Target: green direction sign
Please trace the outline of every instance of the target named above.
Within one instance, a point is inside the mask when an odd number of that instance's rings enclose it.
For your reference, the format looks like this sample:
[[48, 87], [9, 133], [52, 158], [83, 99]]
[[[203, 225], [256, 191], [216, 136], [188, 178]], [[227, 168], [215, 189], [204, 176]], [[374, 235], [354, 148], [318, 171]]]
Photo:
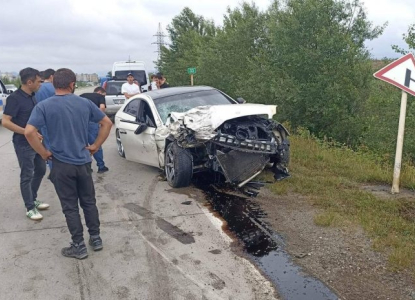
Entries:
[[187, 71], [188, 74], [196, 74], [196, 68], [188, 68]]

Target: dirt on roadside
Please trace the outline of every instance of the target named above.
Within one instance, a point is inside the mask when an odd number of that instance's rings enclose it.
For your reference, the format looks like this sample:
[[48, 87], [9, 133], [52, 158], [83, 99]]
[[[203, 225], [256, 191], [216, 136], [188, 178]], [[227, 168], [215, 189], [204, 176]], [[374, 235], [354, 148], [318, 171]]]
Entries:
[[[340, 299], [402, 299], [415, 300], [415, 284], [410, 275], [404, 272], [391, 272], [387, 266], [387, 257], [385, 253], [375, 252], [371, 246], [372, 242], [361, 228], [344, 228], [322, 227], [315, 225], [313, 217], [320, 211], [311, 205], [311, 201], [301, 195], [291, 194], [280, 196], [272, 194], [269, 190], [263, 189], [255, 201], [267, 215], [265, 220], [272, 228], [276, 232], [282, 236], [287, 244], [285, 249], [292, 257], [295, 263], [302, 267], [304, 271], [322, 281], [339, 295]], [[380, 187], [366, 187], [364, 188], [385, 197], [395, 197], [386, 192]]]

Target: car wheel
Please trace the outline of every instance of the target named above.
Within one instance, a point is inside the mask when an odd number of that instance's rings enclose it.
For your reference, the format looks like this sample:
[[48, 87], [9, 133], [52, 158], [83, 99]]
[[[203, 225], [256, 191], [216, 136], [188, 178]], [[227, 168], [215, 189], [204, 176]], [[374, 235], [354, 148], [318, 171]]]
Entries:
[[193, 168], [192, 157], [189, 151], [180, 147], [175, 142], [171, 142], [173, 143], [168, 144], [165, 155], [165, 171], [168, 184], [174, 188], [186, 187], [190, 185], [193, 173]]
[[121, 141], [119, 130], [117, 128], [116, 133], [116, 138], [118, 154], [122, 157], [125, 158], [125, 153], [124, 148]]

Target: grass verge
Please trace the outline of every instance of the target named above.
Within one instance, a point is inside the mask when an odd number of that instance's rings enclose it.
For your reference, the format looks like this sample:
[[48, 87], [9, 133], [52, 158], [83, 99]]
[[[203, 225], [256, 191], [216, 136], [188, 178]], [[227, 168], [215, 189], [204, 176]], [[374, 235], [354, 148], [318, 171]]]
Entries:
[[[291, 178], [271, 185], [270, 189], [277, 194], [295, 193], [307, 196], [313, 204], [323, 209], [322, 213], [315, 216], [314, 222], [320, 226], [350, 226], [357, 225], [362, 226], [373, 241], [374, 250], [386, 252], [389, 259], [389, 265], [392, 270], [408, 270], [415, 276], [415, 199], [390, 197], [378, 197], [361, 187], [366, 184], [381, 185], [391, 185], [393, 171], [392, 166], [381, 165], [376, 157], [367, 152], [357, 152], [345, 147], [335, 147], [327, 142], [322, 142], [304, 132], [302, 134], [291, 136], [291, 157], [290, 168]], [[401, 186], [411, 189], [415, 188], [415, 167], [407, 165], [403, 165], [401, 175]]]

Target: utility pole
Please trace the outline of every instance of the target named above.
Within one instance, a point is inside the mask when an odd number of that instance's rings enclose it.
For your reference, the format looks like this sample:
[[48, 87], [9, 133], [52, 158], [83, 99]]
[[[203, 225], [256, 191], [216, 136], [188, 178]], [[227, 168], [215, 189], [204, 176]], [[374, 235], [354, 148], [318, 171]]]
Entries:
[[158, 30], [157, 32], [154, 36], [156, 37], [156, 42], [151, 43], [157, 45], [157, 49], [158, 50], [154, 51], [158, 53], [157, 59], [160, 60], [161, 58], [161, 47], [165, 45], [164, 38], [165, 37], [167, 36], [163, 33], [162, 29], [161, 24], [160, 22], [158, 26]]

